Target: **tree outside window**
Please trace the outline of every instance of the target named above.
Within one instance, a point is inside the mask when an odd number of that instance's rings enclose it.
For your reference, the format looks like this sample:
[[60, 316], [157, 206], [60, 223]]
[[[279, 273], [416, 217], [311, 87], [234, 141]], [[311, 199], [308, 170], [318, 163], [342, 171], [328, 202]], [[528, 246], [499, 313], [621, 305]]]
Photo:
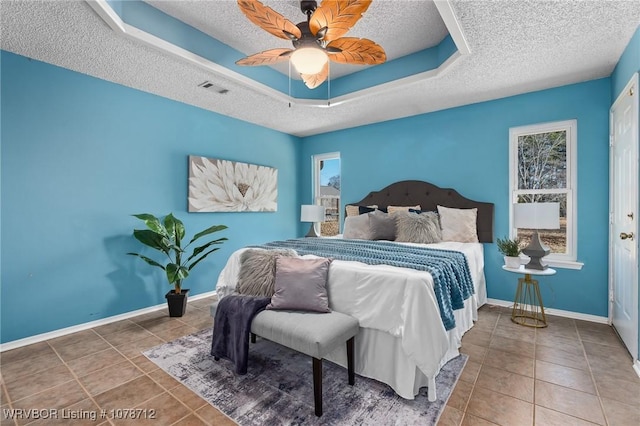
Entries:
[[[557, 202], [560, 206], [560, 230], [539, 230], [540, 239], [552, 250], [549, 259], [576, 260], [575, 223], [575, 143], [576, 121], [565, 122], [551, 123], [515, 128], [510, 129], [511, 173], [510, 186], [513, 203]], [[521, 238], [524, 246], [528, 244], [533, 233], [533, 229], [516, 229], [512, 227], [512, 234]], [[513, 221], [513, 211], [510, 216]]]

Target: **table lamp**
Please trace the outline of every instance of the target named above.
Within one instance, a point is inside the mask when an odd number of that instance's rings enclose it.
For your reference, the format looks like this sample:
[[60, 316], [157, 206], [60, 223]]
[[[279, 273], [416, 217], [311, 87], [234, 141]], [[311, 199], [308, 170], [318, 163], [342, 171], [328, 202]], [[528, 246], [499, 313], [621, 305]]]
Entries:
[[305, 237], [319, 237], [320, 235], [316, 230], [315, 226], [317, 222], [323, 222], [325, 218], [325, 207], [318, 205], [301, 205], [301, 222], [312, 222], [311, 226], [308, 233]]
[[519, 228], [534, 229], [530, 244], [526, 248], [522, 250], [522, 253], [530, 257], [530, 262], [524, 266], [528, 269], [545, 270], [548, 266], [542, 262], [542, 258], [550, 253], [550, 249], [541, 242], [538, 233], [538, 229], [559, 229], [559, 203], [519, 203], [514, 205], [514, 227]]

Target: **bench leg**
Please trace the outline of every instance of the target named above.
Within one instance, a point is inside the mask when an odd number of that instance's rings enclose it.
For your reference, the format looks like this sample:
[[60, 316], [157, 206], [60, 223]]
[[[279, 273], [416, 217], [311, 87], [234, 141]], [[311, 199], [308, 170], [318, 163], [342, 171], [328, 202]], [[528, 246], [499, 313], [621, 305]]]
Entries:
[[318, 359], [313, 356], [313, 377], [314, 393], [315, 415], [319, 417], [322, 416], [322, 359]]
[[256, 334], [254, 333], [250, 333], [250, 339], [251, 343], [256, 343]]
[[355, 380], [354, 363], [354, 341], [355, 337], [351, 337], [346, 343], [347, 349], [348, 377], [348, 381], [349, 385], [354, 385]]

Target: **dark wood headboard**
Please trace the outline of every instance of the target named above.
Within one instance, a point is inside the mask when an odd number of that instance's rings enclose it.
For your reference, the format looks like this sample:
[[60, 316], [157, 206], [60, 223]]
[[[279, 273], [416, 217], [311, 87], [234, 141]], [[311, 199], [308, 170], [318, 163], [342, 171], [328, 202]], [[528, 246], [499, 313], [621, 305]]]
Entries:
[[439, 187], [423, 181], [408, 180], [394, 183], [378, 191], [371, 192], [361, 200], [348, 204], [355, 205], [376, 205], [385, 209], [388, 205], [397, 206], [405, 206], [420, 205], [422, 210], [437, 211], [437, 205], [453, 208], [477, 208], [477, 226], [478, 238], [480, 242], [489, 243], [493, 242], [494, 204], [474, 201], [466, 198], [453, 189]]

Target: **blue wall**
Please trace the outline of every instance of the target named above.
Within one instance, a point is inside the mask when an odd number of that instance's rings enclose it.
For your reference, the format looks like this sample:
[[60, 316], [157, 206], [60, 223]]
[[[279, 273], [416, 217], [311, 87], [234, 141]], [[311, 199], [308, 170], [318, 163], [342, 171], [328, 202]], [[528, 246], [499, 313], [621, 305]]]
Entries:
[[[509, 196], [508, 191], [508, 148], [510, 127], [561, 120], [578, 119], [578, 260], [585, 264], [582, 270], [559, 269], [557, 275], [540, 279], [543, 300], [547, 307], [601, 316], [607, 316], [608, 202], [608, 110], [611, 103], [611, 80], [607, 78], [588, 82], [477, 104], [305, 138], [300, 163], [303, 180], [311, 177], [310, 157], [315, 154], [338, 151], [341, 155], [341, 195], [344, 202], [359, 200], [371, 190], [380, 189], [393, 182], [408, 179], [424, 180], [440, 186], [455, 188], [467, 198], [495, 203], [495, 236], [508, 235]], [[503, 261], [494, 244], [485, 244], [485, 270], [489, 298], [513, 300], [516, 276], [500, 269]], [[310, 190], [306, 187], [301, 190], [301, 199], [311, 199]]]
[[[230, 228], [220, 235], [230, 240], [197, 267], [185, 283], [193, 295], [214, 290], [218, 274], [232, 251], [244, 245], [296, 236], [299, 206], [297, 180], [300, 139], [295, 137], [2, 51], [2, 69], [1, 130], [1, 281], [1, 341], [6, 342], [162, 303], [169, 288], [160, 270], [124, 253], [141, 249], [130, 233], [141, 224], [130, 214], [146, 212], [161, 216], [171, 212], [185, 222], [188, 237], [212, 224], [225, 224]], [[221, 158], [277, 167], [279, 183], [278, 212], [272, 213], [187, 213], [188, 154]]]
[[[612, 74], [612, 104], [613, 104], [635, 72], [640, 72], [640, 25], [631, 40], [627, 46]], [[638, 329], [639, 336], [638, 340], [639, 344], [638, 352], [640, 355], [640, 317]], [[638, 306], [640, 306], [640, 290], [638, 293]], [[637, 275], [640, 276], [640, 268]], [[640, 88], [635, 89], [640, 91]]]

